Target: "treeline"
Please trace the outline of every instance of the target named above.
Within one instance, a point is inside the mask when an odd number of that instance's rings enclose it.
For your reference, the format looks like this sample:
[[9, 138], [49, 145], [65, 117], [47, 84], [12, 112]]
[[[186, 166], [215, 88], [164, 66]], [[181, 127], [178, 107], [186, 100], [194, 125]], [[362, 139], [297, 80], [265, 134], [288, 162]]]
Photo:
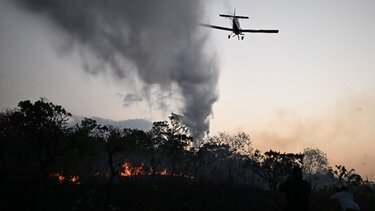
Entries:
[[248, 134], [241, 132], [234, 135], [223, 133], [213, 136], [208, 136], [196, 141], [191, 135], [187, 126], [183, 124], [179, 115], [171, 114], [168, 120], [164, 121], [154, 122], [150, 131], [126, 128], [119, 128], [109, 125], [100, 125], [95, 120], [88, 118], [83, 119], [80, 123], [73, 125], [69, 122], [71, 114], [62, 107], [42, 99], [33, 103], [28, 100], [19, 103], [17, 108], [4, 111], [0, 113], [0, 178], [4, 185], [15, 184], [19, 187], [48, 188], [55, 184], [87, 185], [99, 183], [107, 185], [106, 194], [110, 195], [113, 186], [131, 178], [142, 178], [150, 180], [157, 180], [161, 178], [180, 179], [187, 180], [193, 184], [204, 183], [245, 185], [266, 190], [275, 190], [280, 182], [287, 176], [292, 168], [297, 165], [303, 168], [306, 177], [316, 189], [342, 184], [354, 188], [371, 182], [363, 180], [353, 169], [348, 170], [343, 166], [330, 167], [325, 153], [316, 148], [307, 148], [301, 153], [286, 153], [270, 150], [263, 153], [252, 147], [252, 143]]

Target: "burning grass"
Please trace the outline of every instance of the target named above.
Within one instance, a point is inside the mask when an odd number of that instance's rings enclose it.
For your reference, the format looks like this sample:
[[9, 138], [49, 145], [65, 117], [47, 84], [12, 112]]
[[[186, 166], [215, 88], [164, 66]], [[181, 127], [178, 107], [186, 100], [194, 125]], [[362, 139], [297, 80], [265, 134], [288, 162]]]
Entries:
[[59, 184], [69, 183], [78, 185], [79, 183], [80, 185], [80, 180], [79, 182], [80, 177], [76, 175], [71, 176], [67, 176], [62, 173], [54, 173], [50, 175], [52, 176], [51, 177], [56, 179]]

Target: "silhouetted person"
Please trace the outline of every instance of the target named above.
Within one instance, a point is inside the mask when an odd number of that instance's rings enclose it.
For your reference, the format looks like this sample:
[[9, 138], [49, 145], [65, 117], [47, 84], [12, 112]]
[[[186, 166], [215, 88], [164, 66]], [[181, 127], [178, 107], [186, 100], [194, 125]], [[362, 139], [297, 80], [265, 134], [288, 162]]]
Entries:
[[360, 211], [360, 208], [358, 204], [354, 201], [352, 193], [351, 194], [346, 186], [343, 186], [335, 191], [337, 192], [332, 195], [331, 196], [331, 204], [334, 206], [331, 206], [331, 210], [344, 211]]
[[303, 179], [302, 169], [299, 167], [294, 167], [289, 177], [282, 183], [280, 185], [278, 190], [286, 194], [286, 203], [284, 208], [282, 209], [285, 211], [305, 211], [309, 210], [309, 200], [311, 192], [311, 187], [310, 183]]

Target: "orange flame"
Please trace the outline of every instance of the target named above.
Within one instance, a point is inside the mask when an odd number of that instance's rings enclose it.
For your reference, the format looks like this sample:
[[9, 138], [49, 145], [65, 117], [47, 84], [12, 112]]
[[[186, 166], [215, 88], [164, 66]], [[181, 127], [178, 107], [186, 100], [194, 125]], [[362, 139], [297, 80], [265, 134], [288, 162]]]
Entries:
[[70, 176], [69, 181], [70, 182], [74, 184], [80, 184], [79, 180], [79, 176]]
[[71, 176], [68, 178], [61, 173], [52, 173], [51, 176], [52, 177], [56, 178], [59, 184], [63, 184], [65, 182], [69, 182], [73, 184], [80, 184], [79, 180], [79, 176]]
[[127, 162], [125, 162], [122, 166], [122, 168], [120, 172], [120, 176], [128, 177], [132, 176], [136, 176], [143, 175], [144, 173], [144, 163], [140, 164], [142, 165], [138, 167], [132, 167], [131, 163]]
[[59, 184], [62, 184], [65, 180], [65, 176], [61, 175], [63, 174], [57, 173], [52, 173], [51, 176], [52, 177], [56, 178]]
[[[120, 176], [124, 177], [128, 177], [144, 175], [152, 175], [153, 170], [151, 167], [149, 170], [145, 170], [145, 166], [142, 162], [140, 166], [134, 166], [129, 162], [124, 162], [122, 166], [122, 168], [119, 174]], [[163, 168], [158, 171], [157, 170], [153, 172], [157, 175], [166, 176], [172, 175], [172, 176], [189, 178], [192, 179], [194, 179], [194, 177], [185, 175], [182, 173], [178, 173], [170, 174], [166, 168]]]
[[159, 175], [166, 176], [168, 175], [167, 169], [165, 168], [164, 168], [157, 172]]

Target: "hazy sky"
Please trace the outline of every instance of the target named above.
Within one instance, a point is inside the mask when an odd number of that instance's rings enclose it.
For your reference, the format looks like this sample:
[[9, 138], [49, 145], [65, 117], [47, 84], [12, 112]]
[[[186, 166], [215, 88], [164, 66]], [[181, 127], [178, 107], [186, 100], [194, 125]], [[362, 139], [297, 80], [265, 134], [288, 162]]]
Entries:
[[[219, 99], [214, 105], [210, 127], [212, 135], [220, 131], [233, 132], [244, 131], [249, 133], [256, 148], [263, 150], [272, 149], [293, 152], [300, 152], [306, 147], [317, 147], [327, 153], [332, 165], [343, 164], [374, 180], [375, 176], [375, 76], [375, 24], [374, 1], [333, 0], [327, 1], [288, 0], [284, 1], [256, 1], [252, 0], [222, 1], [207, 1], [205, 18], [201, 22], [218, 25], [231, 26], [229, 20], [219, 17], [218, 13], [232, 13], [235, 6], [238, 15], [247, 15], [250, 19], [241, 21], [241, 28], [268, 29], [280, 29], [279, 34], [247, 34], [242, 42], [234, 38], [228, 40], [226, 31], [202, 28], [202, 33], [208, 33], [211, 47], [206, 50], [216, 54], [220, 71], [219, 86]], [[19, 9], [8, 1], [0, 0], [0, 109], [15, 108], [19, 101], [27, 99], [35, 100], [41, 97], [45, 97], [54, 103], [62, 105], [73, 114], [84, 116], [95, 116], [116, 120], [143, 118], [151, 121], [165, 119], [179, 107], [178, 96], [168, 96], [165, 101], [169, 107], [160, 112], [154, 104], [143, 101], [124, 107], [124, 98], [127, 94], [141, 92], [136, 81], [116, 79], [113, 75], [104, 73], [88, 74], [83, 70], [79, 52], [73, 51], [66, 52], [61, 41], [63, 32], [58, 30], [47, 18], [31, 14]]]

